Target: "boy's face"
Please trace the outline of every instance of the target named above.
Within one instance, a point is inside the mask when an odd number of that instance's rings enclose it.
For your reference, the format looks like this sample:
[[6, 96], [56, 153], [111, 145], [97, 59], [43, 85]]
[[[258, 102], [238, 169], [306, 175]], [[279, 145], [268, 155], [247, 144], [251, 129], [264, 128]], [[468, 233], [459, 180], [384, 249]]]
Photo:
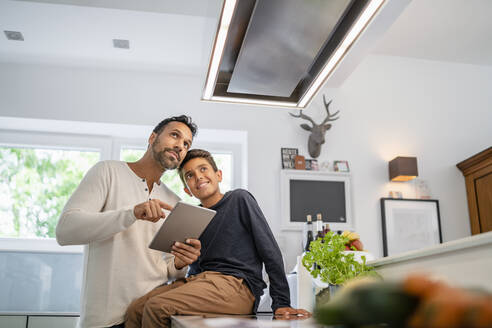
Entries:
[[204, 158], [194, 158], [186, 163], [183, 168], [183, 176], [187, 186], [184, 190], [191, 196], [194, 196], [200, 200], [208, 198], [218, 193], [220, 193], [219, 184], [222, 180], [222, 173], [219, 169], [216, 173], [210, 163]]

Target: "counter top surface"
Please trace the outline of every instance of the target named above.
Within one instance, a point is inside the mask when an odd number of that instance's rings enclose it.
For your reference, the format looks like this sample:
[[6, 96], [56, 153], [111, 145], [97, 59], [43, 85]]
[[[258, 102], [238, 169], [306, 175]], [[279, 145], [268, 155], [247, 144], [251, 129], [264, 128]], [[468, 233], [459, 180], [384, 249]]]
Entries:
[[384, 265], [392, 264], [428, 256], [452, 252], [474, 247], [481, 247], [488, 244], [492, 244], [492, 231], [464, 238], [446, 242], [441, 244], [418, 250], [411, 251], [396, 255], [381, 258], [376, 260], [368, 261], [367, 264], [377, 267]]
[[215, 316], [211, 315], [210, 317], [194, 316], [174, 316], [171, 318], [172, 324], [172, 328], [252, 328], [321, 328], [323, 326], [316, 323], [313, 318], [290, 320], [275, 320], [272, 314], [256, 314], [258, 315], [234, 316]]

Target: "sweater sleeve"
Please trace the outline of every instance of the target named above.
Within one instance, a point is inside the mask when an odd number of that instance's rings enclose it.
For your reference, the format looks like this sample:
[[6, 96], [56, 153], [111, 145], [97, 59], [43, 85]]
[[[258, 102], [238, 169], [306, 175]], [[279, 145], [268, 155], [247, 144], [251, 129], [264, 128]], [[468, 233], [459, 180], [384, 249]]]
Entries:
[[281, 252], [268, 224], [259, 206], [253, 196], [248, 191], [242, 191], [242, 209], [245, 219], [250, 221], [250, 226], [257, 251], [263, 262], [270, 281], [270, 295], [272, 299], [272, 309], [274, 313], [277, 308], [284, 307], [290, 307], [290, 293], [288, 284], [284, 269], [283, 261]]
[[168, 272], [167, 276], [169, 280], [179, 279], [180, 278], [184, 278], [186, 275], [188, 271], [189, 266], [186, 266], [181, 269], [176, 269], [174, 261], [175, 257], [174, 255], [168, 255], [168, 256], [165, 261], [166, 261], [166, 267]]
[[62, 212], [56, 228], [56, 236], [57, 242], [61, 245], [81, 245], [96, 241], [100, 241], [108, 238], [128, 228], [136, 219], [133, 212], [133, 208], [126, 208], [119, 210], [115, 210], [100, 212], [103, 208], [109, 192], [110, 180], [109, 171], [105, 162], [99, 162], [89, 170], [77, 188], [69, 199]]

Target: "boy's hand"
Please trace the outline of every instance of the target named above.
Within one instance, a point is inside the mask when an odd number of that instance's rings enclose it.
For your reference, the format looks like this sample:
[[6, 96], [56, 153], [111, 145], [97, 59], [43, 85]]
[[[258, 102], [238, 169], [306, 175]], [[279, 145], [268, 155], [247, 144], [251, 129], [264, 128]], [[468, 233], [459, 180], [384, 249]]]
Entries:
[[181, 269], [186, 266], [196, 261], [200, 255], [201, 245], [200, 241], [196, 239], [187, 239], [186, 244], [177, 242], [172, 246], [172, 253], [175, 257], [174, 261], [176, 269]]
[[153, 199], [140, 204], [139, 204], [134, 207], [134, 214], [137, 219], [141, 220], [145, 220], [153, 222], [157, 222], [160, 218], [165, 218], [165, 214], [162, 209], [171, 210], [173, 207], [166, 203], [158, 199]]
[[281, 308], [277, 308], [275, 312], [275, 319], [280, 320], [290, 320], [305, 319], [311, 317], [312, 315], [311, 313], [303, 309], [296, 309], [289, 307], [283, 307]]

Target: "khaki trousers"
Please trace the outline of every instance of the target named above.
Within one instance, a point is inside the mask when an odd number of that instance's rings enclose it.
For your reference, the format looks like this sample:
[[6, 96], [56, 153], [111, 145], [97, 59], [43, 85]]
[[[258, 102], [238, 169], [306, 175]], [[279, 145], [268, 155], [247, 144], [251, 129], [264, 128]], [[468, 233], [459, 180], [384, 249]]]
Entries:
[[171, 284], [158, 287], [145, 295], [137, 299], [131, 303], [125, 316], [125, 328], [132, 328], [141, 327], [145, 328], [170, 327], [170, 316], [175, 315], [199, 315], [212, 313], [217, 314], [251, 314], [255, 300], [254, 296], [242, 279], [216, 272], [207, 271], [185, 279], [178, 280]]

